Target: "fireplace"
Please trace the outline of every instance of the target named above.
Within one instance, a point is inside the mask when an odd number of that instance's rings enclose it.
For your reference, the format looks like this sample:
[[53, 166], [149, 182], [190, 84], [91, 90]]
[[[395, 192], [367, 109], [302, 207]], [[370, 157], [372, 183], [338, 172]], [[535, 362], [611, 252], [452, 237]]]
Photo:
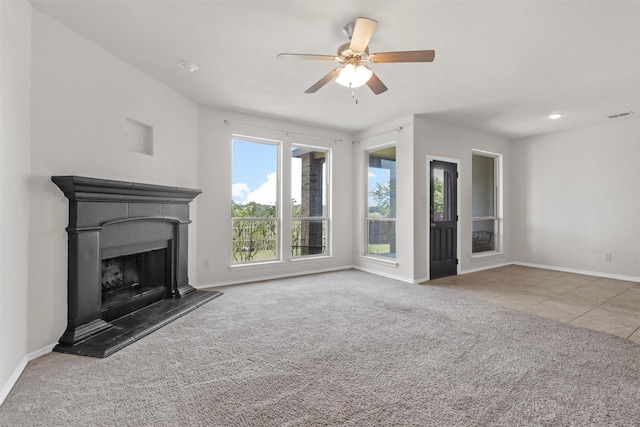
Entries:
[[101, 269], [102, 319], [108, 321], [116, 319], [165, 298], [169, 289], [170, 265], [170, 253], [168, 249], [169, 241], [148, 245], [147, 250], [120, 248], [115, 248], [110, 251], [103, 250], [102, 254]]
[[72, 176], [55, 176], [51, 179], [64, 193], [69, 200], [68, 253], [68, 308], [67, 327], [54, 351], [100, 357], [105, 357], [218, 296], [219, 292], [196, 291], [188, 282], [188, 245], [189, 203], [202, 191], [191, 189]]

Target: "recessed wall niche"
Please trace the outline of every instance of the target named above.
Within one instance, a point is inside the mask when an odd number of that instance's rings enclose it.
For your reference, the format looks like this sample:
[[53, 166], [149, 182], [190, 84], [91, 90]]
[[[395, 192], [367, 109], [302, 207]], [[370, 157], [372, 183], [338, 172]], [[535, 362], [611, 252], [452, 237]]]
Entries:
[[125, 150], [146, 154], [152, 156], [154, 152], [154, 130], [152, 126], [131, 118], [127, 117], [125, 125]]

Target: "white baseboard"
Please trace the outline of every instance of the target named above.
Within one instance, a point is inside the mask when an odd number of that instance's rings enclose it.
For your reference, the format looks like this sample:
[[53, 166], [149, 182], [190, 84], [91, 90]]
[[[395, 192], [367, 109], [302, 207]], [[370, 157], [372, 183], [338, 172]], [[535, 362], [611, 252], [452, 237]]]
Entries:
[[0, 406], [9, 394], [11, 390], [16, 383], [26, 366], [29, 360], [27, 356], [24, 356], [12, 374], [7, 382], [0, 391]]
[[545, 269], [564, 272], [571, 273], [608, 278], [617, 280], [621, 280], [635, 282], [640, 282], [640, 277], [623, 275], [594, 271], [566, 268], [554, 266], [520, 262], [515, 261], [510, 264]]
[[362, 266], [355, 266], [350, 266], [350, 268], [356, 269], [365, 272], [377, 275], [404, 282], [413, 284], [414, 283], [413, 279], [403, 277], [379, 271], [379, 270], [370, 269]]
[[34, 352], [28, 354], [24, 356], [18, 365], [9, 379], [4, 385], [0, 391], [0, 405], [2, 404], [16, 383], [29, 362], [51, 352], [56, 344], [52, 344]]
[[486, 270], [498, 268], [514, 264], [517, 264], [513, 262], [507, 262], [505, 263], [497, 264], [493, 265], [476, 268], [472, 269], [468, 269], [460, 272], [460, 274], [467, 274]]
[[[509, 262], [498, 264], [471, 269], [463, 270], [457, 272], [458, 275], [462, 275], [481, 271], [507, 266], [514, 263]], [[417, 284], [426, 282], [432, 280], [428, 277], [421, 278], [415, 279], [414, 278], [413, 283]]]
[[[361, 266], [355, 265], [344, 266], [298, 272], [269, 276], [262, 276], [258, 278], [242, 279], [242, 280], [218, 283], [197, 285], [191, 285], [197, 289], [204, 289], [214, 287], [221, 287], [239, 284], [293, 277], [335, 271], [350, 269], [354, 269], [373, 274], [408, 283], [416, 284], [426, 282], [430, 280], [428, 277], [415, 279], [408, 278], [391, 274]], [[465, 270], [458, 272], [461, 275], [512, 265], [517, 265], [586, 275], [636, 282], [640, 282], [640, 277], [613, 274], [602, 272], [584, 270], [545, 265], [514, 261]]]
[[308, 270], [297, 272], [268, 276], [261, 276], [257, 278], [250, 278], [233, 281], [206, 284], [190, 285], [197, 289], [207, 289], [209, 288], [229, 286], [247, 283], [258, 282], [270, 280], [274, 280], [292, 277], [303, 276], [311, 274], [315, 274], [336, 271], [351, 269], [356, 267], [349, 265], [345, 266], [333, 267], [314, 270]]

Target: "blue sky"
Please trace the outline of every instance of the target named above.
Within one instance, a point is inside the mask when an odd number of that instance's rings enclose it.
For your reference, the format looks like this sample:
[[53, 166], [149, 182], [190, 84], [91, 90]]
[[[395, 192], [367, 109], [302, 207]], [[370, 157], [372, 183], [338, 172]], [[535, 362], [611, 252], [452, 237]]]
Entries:
[[[232, 201], [239, 203], [255, 202], [266, 205], [276, 205], [278, 180], [277, 173], [277, 145], [258, 143], [234, 139], [233, 144], [232, 187]], [[301, 189], [301, 160], [297, 158], [291, 158], [291, 197], [299, 203], [301, 199], [300, 195]]]
[[[258, 143], [234, 139], [232, 155], [232, 200], [238, 203], [245, 203], [253, 201], [262, 204], [274, 205], [277, 197], [277, 145]], [[369, 167], [368, 171], [369, 189], [374, 189], [377, 183], [386, 184], [390, 182], [390, 170], [383, 168], [377, 168]], [[300, 159], [293, 159], [292, 168], [292, 197], [300, 202]], [[370, 206], [374, 204], [373, 198], [369, 197]]]
[[232, 155], [232, 187], [233, 193], [232, 197], [235, 202], [243, 203], [253, 201], [264, 204], [275, 204], [277, 195], [277, 146], [275, 145], [251, 142], [234, 139]]

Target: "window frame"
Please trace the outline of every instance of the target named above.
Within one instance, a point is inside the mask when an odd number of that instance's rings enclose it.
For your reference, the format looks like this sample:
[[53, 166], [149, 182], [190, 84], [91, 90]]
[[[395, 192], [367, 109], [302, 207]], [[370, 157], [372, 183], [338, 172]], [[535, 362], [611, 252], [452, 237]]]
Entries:
[[[235, 140], [246, 142], [275, 146], [276, 150], [276, 216], [272, 218], [275, 222], [275, 258], [243, 261], [235, 261], [233, 257], [233, 233], [231, 242], [232, 246], [230, 261], [230, 266], [233, 267], [264, 264], [279, 263], [283, 261], [282, 226], [283, 220], [282, 197], [282, 154], [284, 141], [237, 134], [231, 134], [231, 143], [232, 147], [231, 152], [232, 156], [231, 161], [231, 174], [233, 177], [233, 144]], [[235, 217], [231, 216], [231, 230], [233, 230], [233, 225], [237, 218], [242, 218], [245, 220], [257, 221], [264, 220], [271, 220], [271, 217]], [[232, 189], [233, 187], [233, 179], [231, 179]]]
[[372, 221], [387, 222], [393, 222], [394, 230], [394, 240], [397, 240], [397, 181], [396, 184], [396, 195], [394, 213], [394, 217], [371, 217], [369, 211], [369, 194], [371, 190], [369, 186], [369, 174], [370, 154], [379, 151], [390, 148], [395, 148], [396, 176], [397, 174], [397, 157], [398, 145], [397, 141], [393, 141], [370, 147], [364, 151], [364, 185], [365, 189], [364, 196], [364, 209], [363, 234], [364, 244], [363, 257], [385, 263], [394, 264], [397, 262], [397, 249], [388, 255], [372, 253], [369, 252], [370, 244], [369, 237], [370, 235], [369, 228]]
[[[290, 263], [311, 262], [332, 257], [332, 199], [333, 195], [332, 174], [333, 149], [329, 146], [314, 144], [308, 144], [303, 141], [299, 142], [275, 137], [264, 137], [235, 133], [231, 133], [228, 141], [231, 143], [231, 162], [230, 193], [232, 193], [233, 185], [233, 141], [236, 140], [277, 146], [277, 152], [276, 174], [277, 180], [276, 225], [276, 257], [271, 259], [242, 261], [235, 261], [233, 254], [233, 233], [230, 237], [229, 243], [230, 247], [229, 268], [233, 270], [251, 267], [256, 268], [276, 264]], [[293, 218], [291, 210], [292, 168], [291, 154], [294, 147], [324, 152], [326, 157], [324, 186], [326, 206], [326, 214], [321, 217], [309, 217], [314, 220], [319, 219], [326, 221], [325, 236], [325, 248], [323, 254], [317, 254], [293, 257], [291, 232], [294, 221], [300, 218]], [[229, 229], [233, 230], [234, 217], [230, 216]], [[284, 202], [288, 196], [289, 202]], [[288, 155], [288, 160], [284, 158]]]
[[[293, 148], [299, 148], [306, 149], [325, 153], [325, 159], [323, 181], [323, 191], [327, 191], [323, 196], [325, 203], [326, 214], [319, 217], [294, 217], [292, 212], [289, 212], [289, 225], [288, 229], [291, 234], [292, 232], [294, 221], [315, 220], [324, 220], [326, 224], [323, 228], [325, 233], [324, 238], [324, 253], [319, 254], [301, 255], [293, 255], [293, 239], [290, 240], [291, 246], [289, 250], [292, 262], [317, 258], [330, 257], [332, 253], [332, 248], [331, 243], [332, 239], [331, 226], [332, 228], [331, 213], [331, 172], [332, 156], [333, 152], [331, 148], [313, 145], [291, 142], [288, 147], [290, 164], [289, 169], [289, 187], [292, 191], [293, 177], [292, 158]], [[292, 194], [290, 193], [290, 199], [293, 200]]]
[[471, 176], [473, 177], [473, 156], [480, 156], [492, 158], [494, 160], [493, 191], [494, 200], [493, 205], [494, 211], [494, 215], [482, 216], [473, 216], [473, 199], [474, 195], [473, 184], [473, 178], [471, 187], [471, 233], [473, 233], [475, 223], [482, 221], [494, 221], [494, 233], [493, 238], [494, 246], [493, 250], [474, 252], [472, 234], [470, 239], [471, 249], [471, 258], [480, 258], [504, 253], [503, 252], [504, 231], [503, 222], [503, 155], [498, 153], [491, 152], [483, 150], [472, 149], [471, 168]]

